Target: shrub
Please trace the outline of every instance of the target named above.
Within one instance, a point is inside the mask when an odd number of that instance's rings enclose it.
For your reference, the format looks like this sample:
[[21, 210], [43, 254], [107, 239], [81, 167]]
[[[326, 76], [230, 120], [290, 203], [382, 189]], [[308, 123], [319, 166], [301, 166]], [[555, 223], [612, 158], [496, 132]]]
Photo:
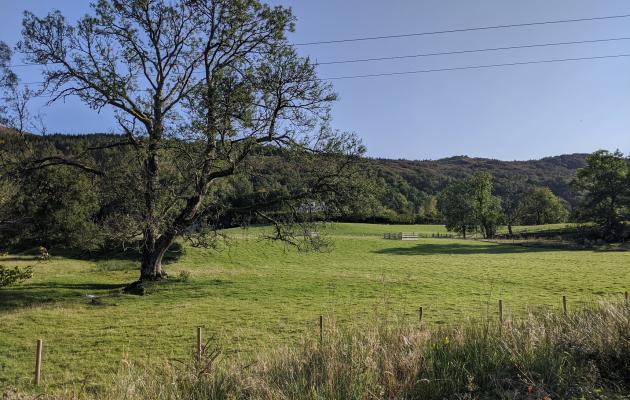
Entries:
[[17, 267], [11, 268], [0, 265], [0, 288], [18, 283], [26, 280], [32, 278], [32, 267], [21, 268]]
[[190, 272], [186, 270], [183, 270], [179, 272], [179, 280], [182, 282], [187, 282], [189, 281], [191, 277], [191, 273]]

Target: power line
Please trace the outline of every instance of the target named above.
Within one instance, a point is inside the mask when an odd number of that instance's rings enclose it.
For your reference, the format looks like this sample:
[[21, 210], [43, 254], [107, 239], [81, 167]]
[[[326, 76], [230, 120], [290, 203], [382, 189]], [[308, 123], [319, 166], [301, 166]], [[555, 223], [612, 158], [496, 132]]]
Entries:
[[574, 61], [603, 59], [614, 58], [630, 57], [630, 53], [628, 54], [623, 54], [599, 56], [588, 57], [568, 58], [561, 59], [539, 60], [520, 62], [467, 66], [430, 69], [410, 71], [383, 73], [345, 76], [322, 78], [319, 80], [340, 80], [347, 79], [366, 78], [388, 76], [407, 75], [425, 73], [465, 70], [482, 69], [489, 68], [538, 64], [554, 63]]
[[[297, 46], [302, 46], [351, 42], [398, 38], [462, 32], [488, 30], [532, 26], [579, 22], [593, 21], [626, 18], [630, 17], [630, 13], [618, 15], [559, 20], [531, 22], [525, 23], [499, 25], [478, 27], [464, 28], [414, 33], [354, 38], [322, 41], [307, 42], [293, 44]], [[367, 59], [342, 61], [337, 61], [318, 63], [321, 65], [354, 62], [371, 61], [402, 58], [420, 57], [434, 55], [458, 54], [462, 53], [514, 49], [519, 48], [538, 47], [569, 44], [590, 43], [619, 40], [627, 40], [630, 38], [612, 38], [587, 41], [564, 42], [535, 45], [513, 46], [502, 48], [472, 50], [457, 52], [432, 53], [424, 55], [416, 55], [392, 57], [392, 58], [387, 57]], [[19, 64], [9, 65], [9, 67], [23, 67], [45, 65], [36, 63]]]
[[34, 66], [43, 66], [51, 64], [61, 64], [59, 63], [52, 62], [50, 63], [30, 63], [18, 64], [8, 65], [9, 68], [23, 67]]
[[[471, 70], [493, 68], [513, 66], [518, 66], [555, 63], [576, 61], [593, 60], [609, 59], [630, 57], [630, 53], [626, 54], [621, 54], [598, 56], [567, 58], [557, 59], [537, 60], [518, 62], [491, 64], [478, 65], [454, 67], [449, 67], [430, 69], [409, 71], [391, 72], [371, 74], [342, 76], [323, 78], [316, 79], [322, 81], [329, 80], [338, 80], [392, 76], [410, 75], [415, 74], [465, 70]], [[32, 85], [41, 84], [45, 82], [29, 82], [24, 85]], [[33, 96], [36, 97], [52, 97], [50, 96]]]
[[543, 21], [500, 25], [476, 27], [452, 29], [404, 34], [399, 34], [379, 36], [363, 37], [343, 39], [295, 43], [296, 46], [304, 46], [329, 44], [375, 40], [422, 36], [474, 31], [478, 31], [530, 26], [545, 25], [604, 20], [626, 18], [630, 17], [630, 14], [618, 15], [559, 20]]
[[589, 40], [562, 42], [557, 42], [537, 44], [522, 45], [488, 48], [465, 50], [450, 51], [442, 52], [424, 53], [409, 55], [394, 56], [370, 58], [356, 59], [322, 62], [316, 62], [317, 65], [328, 65], [367, 62], [404, 59], [426, 57], [446, 55], [462, 54], [484, 52], [507, 50], [530, 48], [546, 47], [568, 45], [606, 42], [630, 40], [630, 37], [620, 37], [618, 38], [609, 38]]
[[[609, 42], [630, 40], [630, 37], [617, 37], [615, 38], [608, 38], [587, 40], [560, 42], [554, 42], [535, 44], [530, 44], [478, 49], [462, 50], [449, 51], [396, 56], [392, 56], [368, 58], [359, 59], [339, 60], [320, 62], [316, 62], [317, 65], [328, 65], [354, 63], [391, 60], [415, 58], [437, 56], [474, 53], [520, 49], [558, 46]], [[29, 63], [31, 64], [21, 64], [9, 65], [9, 67], [43, 66], [47, 64]], [[59, 63], [49, 63], [54, 65]]]

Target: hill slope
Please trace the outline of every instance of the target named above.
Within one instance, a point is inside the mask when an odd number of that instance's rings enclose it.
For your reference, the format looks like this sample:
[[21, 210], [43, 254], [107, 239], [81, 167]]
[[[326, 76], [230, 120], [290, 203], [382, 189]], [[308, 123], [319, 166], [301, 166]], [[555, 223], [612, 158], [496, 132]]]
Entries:
[[549, 187], [555, 194], [563, 198], [571, 204], [575, 204], [575, 198], [569, 187], [570, 180], [574, 177], [577, 170], [585, 165], [588, 154], [576, 153], [526, 161], [503, 161], [490, 159], [459, 156], [435, 160], [416, 161], [404, 160], [375, 159], [371, 160], [383, 177], [388, 178], [400, 177], [411, 186], [428, 194], [437, 194], [447, 185], [454, 181], [466, 178], [479, 171], [485, 171], [491, 173], [494, 178], [496, 194], [503, 194], [507, 183], [516, 179], [524, 180], [528, 185]]
[[[578, 201], [570, 188], [570, 181], [575, 176], [577, 169], [585, 165], [587, 154], [569, 154], [526, 161], [507, 161], [459, 156], [435, 160], [427, 160], [419, 161], [370, 158], [366, 160], [372, 170], [378, 192], [371, 210], [366, 210], [359, 215], [349, 216], [353, 220], [367, 220], [387, 222], [418, 222], [423, 220], [417, 218], [420, 210], [451, 182], [466, 178], [478, 171], [490, 172], [494, 178], [494, 193], [500, 196], [506, 192], [507, 185], [511, 182], [519, 181], [528, 186], [543, 186], [548, 187], [572, 206]], [[66, 153], [83, 152], [86, 148], [102, 146], [119, 140], [120, 136], [109, 134], [70, 135], [55, 134], [46, 136], [29, 136], [29, 142], [43, 154], [51, 152]], [[96, 151], [91, 156], [95, 164], [101, 165], [110, 161], [103, 151]], [[9, 132], [0, 129], [0, 140], [10, 141], [16, 138]]]

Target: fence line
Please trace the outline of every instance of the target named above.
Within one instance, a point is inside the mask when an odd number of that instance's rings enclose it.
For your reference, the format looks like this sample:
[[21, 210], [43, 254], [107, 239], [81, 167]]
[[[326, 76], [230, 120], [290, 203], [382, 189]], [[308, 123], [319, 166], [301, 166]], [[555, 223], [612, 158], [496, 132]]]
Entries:
[[[36, 386], [39, 386], [41, 382], [42, 358], [43, 340], [37, 338], [36, 347], [34, 382]], [[195, 357], [198, 362], [200, 362], [203, 356], [202, 335], [202, 327], [197, 325], [196, 332], [196, 348]], [[504, 303], [502, 299], [498, 299], [498, 321], [502, 326], [506, 321], [504, 318]], [[324, 338], [324, 316], [320, 314], [318, 319], [319, 337], [320, 343], [322, 343]], [[419, 329], [423, 329], [424, 327], [423, 321], [424, 313], [424, 306], [418, 307]], [[568, 301], [566, 295], [562, 295], [562, 307], [563, 315], [568, 316], [568, 309], [567, 305]], [[626, 307], [630, 307], [628, 290], [623, 293], [623, 298], [622, 302]]]
[[422, 238], [445, 238], [452, 239], [456, 237], [453, 234], [439, 233], [434, 233], [430, 234], [413, 232], [395, 232], [393, 233], [384, 233], [383, 236], [384, 239], [393, 240], [416, 240]]

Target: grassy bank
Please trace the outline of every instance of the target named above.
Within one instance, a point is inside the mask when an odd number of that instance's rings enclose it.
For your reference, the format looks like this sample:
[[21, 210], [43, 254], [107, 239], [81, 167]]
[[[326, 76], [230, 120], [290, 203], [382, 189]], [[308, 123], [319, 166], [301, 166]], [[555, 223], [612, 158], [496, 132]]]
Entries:
[[[496, 301], [503, 298], [506, 317], [523, 318], [536, 309], [560, 309], [562, 295], [567, 295], [570, 311], [607, 299], [619, 299], [630, 286], [630, 253], [527, 248], [483, 242], [443, 239], [425, 239], [409, 242], [382, 240], [382, 233], [399, 231], [444, 232], [443, 227], [337, 224], [328, 229], [336, 247], [329, 253], [300, 253], [283, 245], [260, 241], [260, 228], [247, 231], [234, 230], [231, 245], [218, 252], [185, 247], [180, 258], [166, 267], [173, 280], [152, 289], [145, 297], [122, 295], [119, 290], [137, 277], [137, 265], [133, 260], [117, 259], [86, 261], [53, 256], [51, 261], [40, 263], [26, 257], [9, 256], [0, 258], [0, 265], [34, 265], [35, 277], [23, 285], [0, 290], [0, 388], [11, 386], [29, 388], [31, 384], [36, 338], [44, 339], [43, 389], [53, 391], [79, 385], [101, 391], [106, 385], [106, 377], [116, 371], [121, 359], [142, 363], [148, 360], [186, 360], [192, 351], [196, 326], [202, 325], [206, 334], [229, 355], [248, 359], [256, 354], [318, 336], [318, 316], [336, 320], [337, 327], [364, 329], [377, 319], [393, 324], [417, 320], [417, 308], [423, 305], [426, 327], [432, 329], [458, 324], [472, 316], [496, 318]], [[85, 298], [86, 293], [101, 296], [96, 304]], [[179, 280], [181, 270], [190, 273], [189, 280]]]

